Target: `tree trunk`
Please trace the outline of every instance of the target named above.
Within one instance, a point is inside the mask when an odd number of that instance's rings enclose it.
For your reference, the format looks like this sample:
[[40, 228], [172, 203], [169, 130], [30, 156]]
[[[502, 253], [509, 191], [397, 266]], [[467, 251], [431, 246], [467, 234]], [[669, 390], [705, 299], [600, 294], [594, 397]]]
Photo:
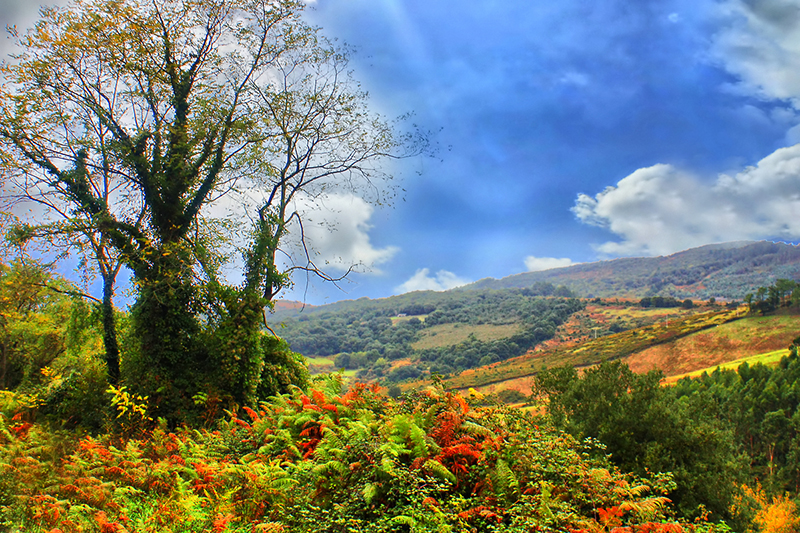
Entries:
[[106, 356], [106, 361], [108, 373], [108, 380], [111, 385], [117, 385], [120, 378], [120, 371], [119, 348], [116, 332], [116, 322], [112, 298], [114, 293], [114, 280], [108, 276], [104, 276], [103, 283], [103, 299], [101, 305], [102, 312], [103, 338]]

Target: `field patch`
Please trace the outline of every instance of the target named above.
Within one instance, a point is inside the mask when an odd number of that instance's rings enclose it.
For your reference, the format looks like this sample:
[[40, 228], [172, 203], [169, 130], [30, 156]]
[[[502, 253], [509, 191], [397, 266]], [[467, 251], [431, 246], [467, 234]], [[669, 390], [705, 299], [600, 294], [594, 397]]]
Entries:
[[472, 325], [448, 323], [450, 324], [442, 324], [424, 329], [420, 333], [421, 339], [411, 344], [412, 349], [420, 350], [452, 346], [459, 344], [467, 340], [472, 334], [480, 341], [489, 341], [507, 338], [512, 336], [521, 330], [521, 326], [517, 324], [495, 325], [488, 324]]
[[416, 318], [422, 322], [424, 322], [428, 315], [409, 315], [405, 316], [400, 316], [390, 317], [393, 326], [399, 323], [406, 322]]
[[652, 346], [632, 354], [624, 359], [633, 371], [642, 373], [655, 369], [660, 369], [668, 376], [689, 373], [746, 358], [787, 348], [800, 333], [800, 327], [797, 316], [768, 316], [764, 317], [747, 317], [686, 336], [667, 343]]
[[686, 377], [693, 378], [699, 377], [704, 373], [710, 374], [718, 368], [722, 370], [736, 370], [743, 364], [754, 365], [759, 363], [768, 366], [776, 366], [783, 357], [787, 357], [790, 353], [789, 349], [783, 349], [738, 359], [717, 365], [681, 374], [674, 375], [666, 377], [664, 381], [665, 384], [672, 384]]

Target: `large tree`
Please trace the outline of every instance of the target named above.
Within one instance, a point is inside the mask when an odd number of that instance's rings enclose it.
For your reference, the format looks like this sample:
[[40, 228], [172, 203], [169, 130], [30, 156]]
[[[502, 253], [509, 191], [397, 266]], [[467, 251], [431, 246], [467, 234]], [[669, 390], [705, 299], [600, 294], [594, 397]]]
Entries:
[[[17, 38], [23, 52], [2, 68], [3, 86], [0, 90], [0, 133], [6, 194], [20, 198], [42, 198], [101, 237], [132, 272], [137, 292], [132, 316], [140, 354], [138, 379], [157, 397], [162, 413], [179, 420], [198, 392], [218, 394], [224, 402], [252, 403], [268, 356], [261, 340], [262, 310], [289, 281], [290, 269], [301, 268], [329, 277], [317, 268], [304, 237], [302, 212], [296, 208], [344, 187], [380, 201], [387, 190], [381, 183], [389, 176], [380, 167], [381, 160], [415, 151], [387, 122], [367, 111], [365, 96], [348, 75], [346, 57], [302, 20], [302, 1], [284, 0], [75, 0], [65, 8], [46, 8], [34, 29]], [[217, 274], [224, 260], [210, 215], [228, 206], [239, 212], [244, 258], [241, 284], [229, 285]], [[303, 254], [286, 268], [277, 256], [290, 236], [296, 237]]]

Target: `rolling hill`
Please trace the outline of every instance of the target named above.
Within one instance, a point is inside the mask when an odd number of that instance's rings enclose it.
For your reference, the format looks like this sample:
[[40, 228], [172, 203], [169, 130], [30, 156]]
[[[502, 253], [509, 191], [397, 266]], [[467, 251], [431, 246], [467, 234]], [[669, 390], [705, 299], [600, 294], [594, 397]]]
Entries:
[[[287, 304], [277, 306], [270, 322], [294, 350], [308, 357], [313, 372], [326, 372], [344, 368], [351, 379], [397, 383], [439, 373], [451, 388], [502, 386], [524, 390], [526, 380], [543, 368], [560, 365], [587, 366], [605, 359], [625, 358], [634, 370], [643, 371], [656, 367], [675, 375], [734, 359], [785, 348], [800, 332], [791, 328], [797, 317], [785, 318], [780, 334], [770, 333], [772, 327], [754, 320], [762, 331], [748, 330], [748, 349], [740, 349], [734, 334], [723, 340], [709, 333], [728, 331], [721, 326], [742, 317], [748, 310], [734, 301], [781, 278], [800, 280], [800, 247], [785, 244], [740, 242], [698, 248], [665, 257], [621, 259], [518, 275], [498, 280], [485, 280], [465, 287], [443, 292], [421, 291], [375, 300], [365, 298], [316, 307]], [[758, 348], [754, 344], [761, 336], [767, 340]]]
[[574, 265], [545, 271], [521, 273], [500, 279], [487, 278], [463, 287], [458, 290], [495, 289], [528, 287], [540, 281], [565, 286], [579, 296], [589, 298], [639, 298], [656, 295], [707, 300], [712, 297], [739, 300], [760, 286], [770, 285], [780, 278], [800, 280], [800, 246], [765, 241], [753, 242], [746, 241], [709, 245], [662, 257], [626, 258]]

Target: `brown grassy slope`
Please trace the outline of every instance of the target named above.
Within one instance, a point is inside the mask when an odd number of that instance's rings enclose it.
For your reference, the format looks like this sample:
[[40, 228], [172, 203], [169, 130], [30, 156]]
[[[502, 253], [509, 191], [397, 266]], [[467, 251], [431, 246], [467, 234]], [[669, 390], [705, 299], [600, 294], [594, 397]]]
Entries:
[[635, 372], [642, 373], [655, 369], [661, 369], [666, 376], [680, 374], [715, 366], [729, 361], [786, 348], [796, 337], [800, 336], [800, 317], [797, 310], [792, 314], [786, 314], [781, 316], [749, 317], [717, 326], [668, 343], [652, 346], [623, 359]]
[[488, 341], [508, 338], [519, 332], [521, 328], [521, 324], [490, 325], [492, 324], [469, 325], [448, 323], [435, 326], [422, 330], [419, 341], [411, 344], [412, 349], [418, 350], [453, 346], [466, 341], [471, 335], [482, 341]]
[[509, 380], [530, 376], [546, 368], [565, 365], [580, 367], [592, 365], [604, 360], [616, 359], [636, 353], [654, 345], [670, 342], [696, 332], [704, 330], [735, 319], [741, 315], [742, 310], [725, 310], [697, 313], [693, 315], [663, 320], [649, 326], [600, 337], [583, 342], [571, 342], [565, 343], [485, 367], [469, 370], [445, 380], [446, 386], [459, 389], [484, 386]]

